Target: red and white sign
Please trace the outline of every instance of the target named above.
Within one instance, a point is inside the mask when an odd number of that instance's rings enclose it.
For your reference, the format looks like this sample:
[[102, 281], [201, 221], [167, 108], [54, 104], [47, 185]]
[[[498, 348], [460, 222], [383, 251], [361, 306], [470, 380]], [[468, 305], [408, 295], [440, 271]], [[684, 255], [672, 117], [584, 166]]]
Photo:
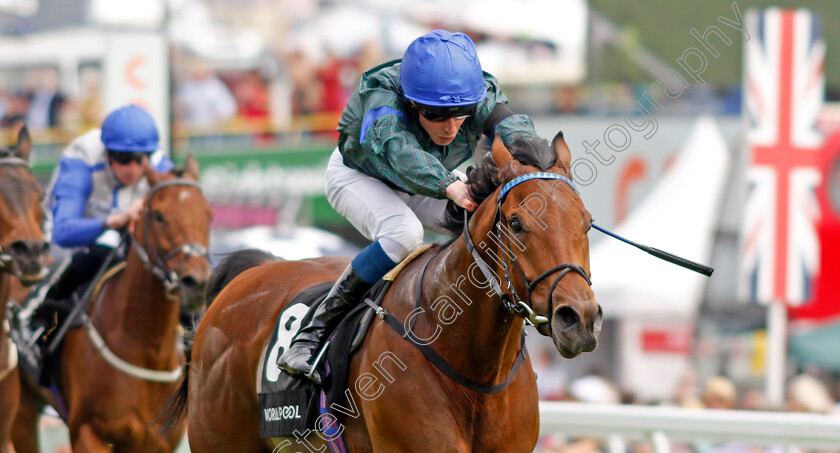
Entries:
[[169, 66], [166, 39], [159, 33], [115, 33], [108, 38], [105, 54], [104, 67], [104, 100], [106, 112], [130, 103], [136, 104], [145, 108], [151, 113], [159, 128], [161, 148], [167, 149], [169, 141], [169, 82], [168, 78]]
[[791, 305], [800, 305], [811, 297], [815, 276], [818, 272], [820, 247], [815, 225], [821, 215], [815, 192], [820, 179], [816, 158], [823, 139], [817, 128], [817, 118], [824, 101], [824, 65], [825, 45], [821, 35], [819, 18], [805, 10], [773, 9], [748, 12], [747, 23], [752, 38], [745, 45], [744, 109], [748, 125], [747, 144], [751, 157], [747, 175], [748, 188], [742, 235], [741, 281], [749, 299], [765, 303], [783, 301]]

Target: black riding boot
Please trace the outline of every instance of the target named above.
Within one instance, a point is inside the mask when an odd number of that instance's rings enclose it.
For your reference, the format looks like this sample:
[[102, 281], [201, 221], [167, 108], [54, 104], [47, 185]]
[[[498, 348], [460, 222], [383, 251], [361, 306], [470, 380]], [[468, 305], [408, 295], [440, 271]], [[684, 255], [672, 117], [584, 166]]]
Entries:
[[304, 318], [304, 322], [308, 320], [308, 324], [301, 328], [289, 347], [277, 361], [277, 366], [290, 375], [303, 375], [320, 385], [322, 381], [318, 372], [313, 369], [318, 352], [325, 339], [337, 326], [347, 312], [358, 303], [372, 285], [364, 281], [354, 270], [351, 264], [343, 273], [323, 301], [314, 304], [309, 310]]

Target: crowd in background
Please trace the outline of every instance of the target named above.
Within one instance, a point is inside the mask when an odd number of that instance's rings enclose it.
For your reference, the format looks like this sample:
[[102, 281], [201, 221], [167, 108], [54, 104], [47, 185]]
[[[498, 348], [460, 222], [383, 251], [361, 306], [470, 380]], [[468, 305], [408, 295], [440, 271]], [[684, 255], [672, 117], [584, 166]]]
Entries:
[[[349, 58], [330, 57], [319, 63], [298, 52], [291, 52], [267, 67], [224, 69], [187, 53], [173, 52], [172, 107], [173, 128], [187, 134], [200, 134], [230, 129], [231, 133], [282, 130], [296, 117], [317, 114], [333, 114], [336, 120], [357, 83], [362, 71], [382, 61], [382, 57], [372, 46]], [[77, 132], [98, 126], [103, 118], [101, 67], [88, 67], [81, 74], [82, 94], [70, 97], [62, 89], [56, 68], [45, 67], [22, 71], [17, 77], [0, 77], [0, 128], [15, 129], [25, 122], [32, 131], [65, 130]]]

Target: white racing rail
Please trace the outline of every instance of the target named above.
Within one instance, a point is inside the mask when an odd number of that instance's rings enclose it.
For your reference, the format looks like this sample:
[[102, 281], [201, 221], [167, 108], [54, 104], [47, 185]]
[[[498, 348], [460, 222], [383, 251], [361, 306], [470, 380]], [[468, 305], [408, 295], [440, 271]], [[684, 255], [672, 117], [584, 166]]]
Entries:
[[795, 447], [818, 449], [840, 450], [840, 416], [784, 412], [690, 409], [636, 405], [600, 405], [596, 404], [540, 401], [540, 434], [562, 433], [572, 437], [585, 436], [606, 439], [607, 451], [623, 451], [624, 439], [646, 439], [651, 442], [656, 453], [666, 453], [670, 451], [670, 442], [689, 443], [699, 440], [714, 442], [736, 442], [743, 445]]

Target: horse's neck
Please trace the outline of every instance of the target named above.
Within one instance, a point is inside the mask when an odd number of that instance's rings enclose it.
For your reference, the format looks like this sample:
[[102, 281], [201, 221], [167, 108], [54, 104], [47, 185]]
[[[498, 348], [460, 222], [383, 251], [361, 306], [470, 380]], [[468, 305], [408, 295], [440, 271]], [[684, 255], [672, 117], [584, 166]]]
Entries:
[[142, 343], [148, 353], [166, 361], [174, 352], [179, 316], [179, 302], [168, 297], [161, 281], [147, 270], [135, 250], [131, 248], [125, 268], [120, 275], [119, 283], [110, 287], [108, 292], [100, 297], [102, 306], [94, 308], [92, 315], [95, 323], [100, 324], [110, 333], [114, 333], [134, 344]]
[[[463, 238], [459, 238], [456, 242], [432, 259], [424, 278], [425, 282], [422, 298], [430, 334], [435, 325], [440, 326], [440, 334], [432, 345], [450, 364], [475, 381], [488, 384], [495, 384], [506, 379], [520, 350], [523, 321], [503, 309], [495, 295], [488, 296], [489, 287], [480, 288], [474, 283], [478, 274], [478, 279], [483, 279], [478, 272], [471, 273], [470, 265], [474, 262], [466, 248]], [[452, 321], [448, 326], [443, 323]]]

